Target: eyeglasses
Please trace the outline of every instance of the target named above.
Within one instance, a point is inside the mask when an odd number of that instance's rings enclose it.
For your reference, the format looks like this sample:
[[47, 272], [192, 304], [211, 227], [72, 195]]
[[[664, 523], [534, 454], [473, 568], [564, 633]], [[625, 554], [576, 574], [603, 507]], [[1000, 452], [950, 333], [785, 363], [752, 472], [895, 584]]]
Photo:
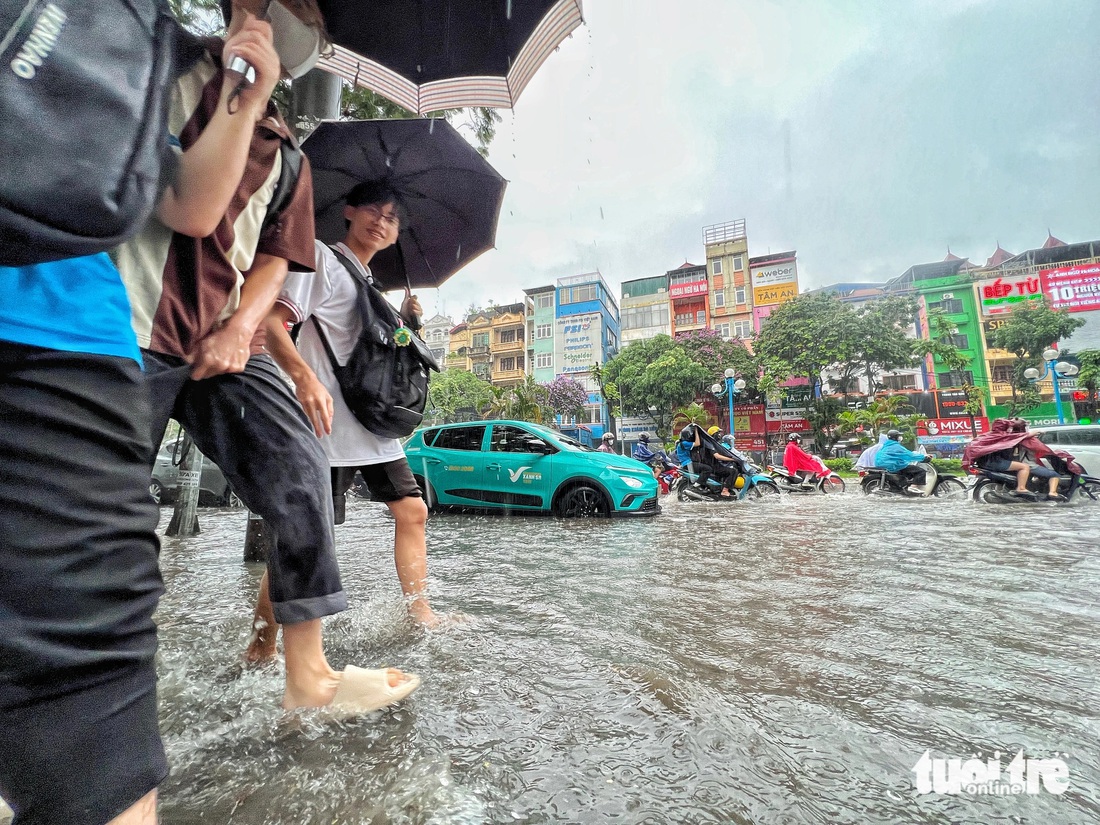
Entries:
[[393, 212], [387, 213], [377, 206], [368, 205], [358, 207], [359, 210], [367, 213], [373, 218], [381, 221], [387, 225], [393, 227], [398, 227], [400, 222], [399, 216]]

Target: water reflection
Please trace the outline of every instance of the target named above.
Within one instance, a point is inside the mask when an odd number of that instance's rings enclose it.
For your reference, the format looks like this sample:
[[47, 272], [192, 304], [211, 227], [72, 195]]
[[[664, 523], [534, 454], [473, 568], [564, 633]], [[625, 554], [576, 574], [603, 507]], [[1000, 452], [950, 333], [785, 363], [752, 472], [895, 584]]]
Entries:
[[[467, 627], [422, 636], [405, 623], [391, 558], [392, 523], [375, 504], [355, 503], [340, 531], [341, 561], [354, 609], [327, 624], [332, 664], [395, 665], [420, 673], [425, 684], [407, 705], [346, 724], [279, 715], [280, 673], [236, 673], [232, 663], [245, 637], [259, 569], [241, 565], [244, 515], [232, 511], [204, 514], [201, 537], [163, 545], [169, 593], [160, 610], [162, 714], [173, 770], [162, 796], [165, 823], [881, 822], [1032, 821], [1050, 823], [1098, 821], [1096, 588], [1100, 575], [1094, 547], [1100, 508], [984, 508], [965, 503], [881, 501], [849, 494], [751, 505], [673, 504], [656, 520], [577, 523], [543, 519], [436, 517], [428, 524], [435, 603], [473, 617]], [[1070, 789], [1064, 796], [916, 796], [912, 768], [926, 748], [939, 757], [1021, 748], [1037, 756], [1069, 753]]]

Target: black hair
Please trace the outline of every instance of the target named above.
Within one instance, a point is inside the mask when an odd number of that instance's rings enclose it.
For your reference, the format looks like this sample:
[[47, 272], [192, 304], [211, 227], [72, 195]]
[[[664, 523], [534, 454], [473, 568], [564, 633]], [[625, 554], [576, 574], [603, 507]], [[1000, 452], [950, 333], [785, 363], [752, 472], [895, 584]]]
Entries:
[[225, 27], [228, 28], [231, 21], [232, 13], [232, 0], [220, 0], [220, 5]]
[[[346, 197], [346, 205], [353, 207], [358, 207], [366, 205], [383, 205], [392, 204], [395, 213], [401, 225], [404, 224], [407, 214], [399, 196], [387, 181], [378, 179], [361, 182], [353, 187]], [[349, 227], [351, 223], [345, 219], [345, 226]]]

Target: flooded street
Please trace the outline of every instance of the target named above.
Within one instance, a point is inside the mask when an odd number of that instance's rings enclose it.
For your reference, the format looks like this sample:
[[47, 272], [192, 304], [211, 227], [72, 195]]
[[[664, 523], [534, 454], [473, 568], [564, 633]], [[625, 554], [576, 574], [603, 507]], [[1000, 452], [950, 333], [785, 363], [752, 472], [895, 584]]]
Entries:
[[[260, 568], [242, 564], [244, 510], [201, 510], [202, 536], [162, 542], [168, 591], [160, 610], [162, 715], [172, 774], [161, 790], [164, 823], [318, 823], [1061, 823], [1100, 822], [1098, 618], [1100, 506], [977, 506], [967, 502], [871, 500], [851, 493], [744, 505], [668, 503], [662, 515], [650, 520], [578, 522], [435, 515], [427, 527], [434, 607], [470, 616], [465, 626], [423, 635], [406, 624], [392, 560], [392, 522], [378, 505], [352, 499], [337, 538], [352, 610], [326, 622], [326, 637], [332, 665], [395, 666], [420, 674], [424, 685], [405, 705], [345, 724], [280, 714], [281, 672], [236, 673], [233, 662], [245, 643]], [[934, 759], [1000, 756], [1003, 770], [1022, 747], [1029, 758], [1062, 758], [1069, 767], [1069, 790], [999, 795], [916, 793], [914, 766], [927, 750]]]

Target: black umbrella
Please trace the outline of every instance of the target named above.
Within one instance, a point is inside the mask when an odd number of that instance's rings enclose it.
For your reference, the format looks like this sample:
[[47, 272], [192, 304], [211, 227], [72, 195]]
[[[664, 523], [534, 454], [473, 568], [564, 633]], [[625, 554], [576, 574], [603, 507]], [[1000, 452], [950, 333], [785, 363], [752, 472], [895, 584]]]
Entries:
[[347, 194], [357, 183], [383, 178], [398, 195], [407, 213], [396, 245], [375, 255], [369, 266], [382, 288], [413, 287], [436, 287], [483, 252], [493, 247], [506, 181], [449, 123], [441, 119], [409, 119], [405, 120], [323, 121], [302, 145], [312, 168], [317, 237], [330, 244], [344, 239], [346, 232], [343, 211]]
[[416, 114], [466, 106], [511, 107], [540, 65], [583, 20], [581, 0], [319, 0], [328, 31], [337, 48], [334, 55], [321, 60], [320, 67], [388, 98]]

